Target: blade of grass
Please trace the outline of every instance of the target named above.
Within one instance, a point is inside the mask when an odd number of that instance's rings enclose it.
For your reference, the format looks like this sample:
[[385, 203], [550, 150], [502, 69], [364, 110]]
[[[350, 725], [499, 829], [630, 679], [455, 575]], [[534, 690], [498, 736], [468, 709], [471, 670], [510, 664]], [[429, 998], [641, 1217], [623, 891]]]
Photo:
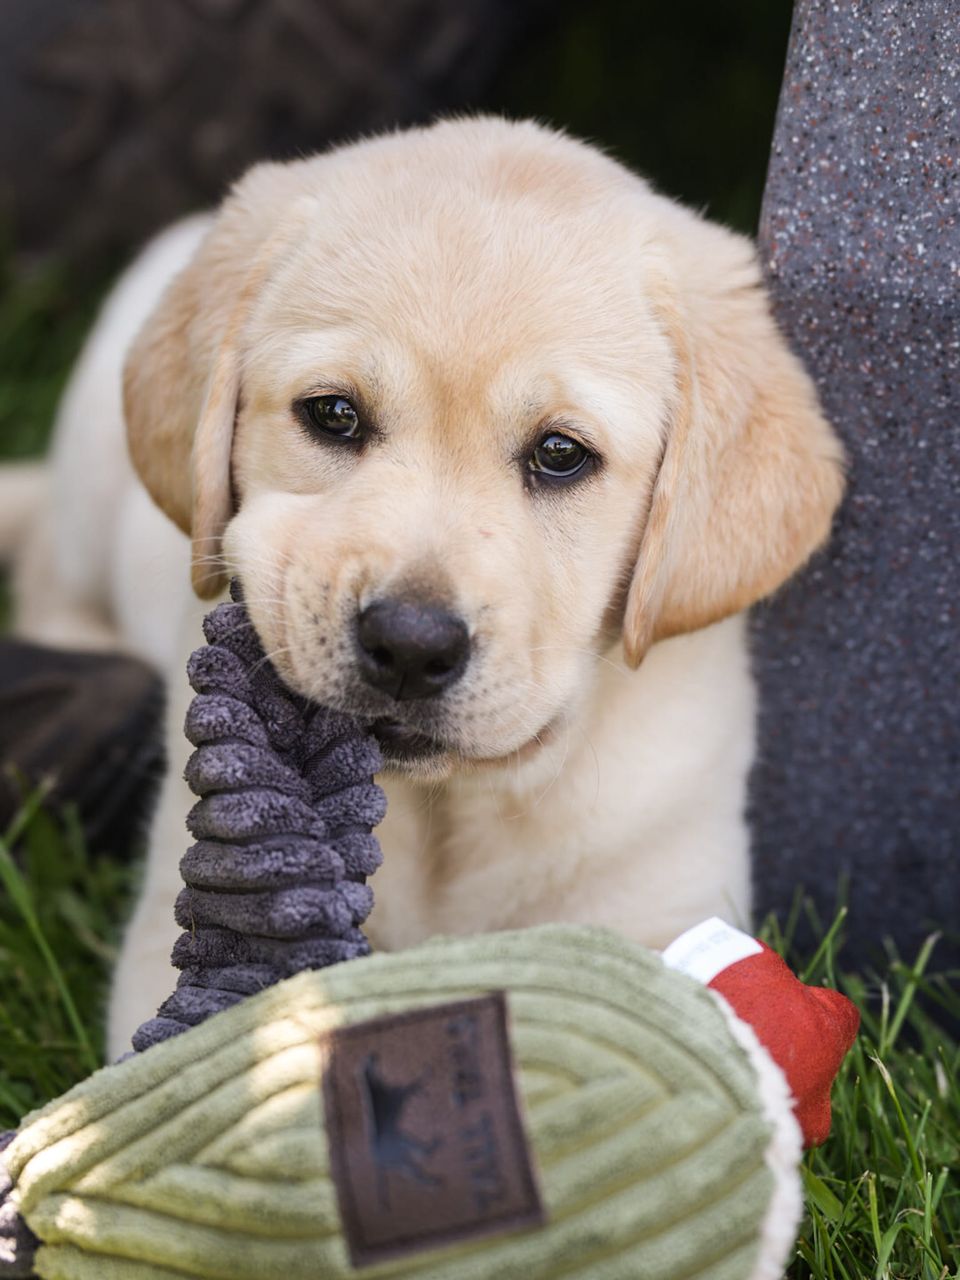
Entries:
[[893, 1103], [909, 1154], [911, 1164], [918, 1186], [922, 1186], [924, 1181], [924, 1173], [918, 1155], [916, 1146], [905, 1117], [897, 1090], [891, 1075], [887, 1068], [878, 1056], [870, 1054], [870, 1059], [877, 1067]]
[[84, 1062], [89, 1071], [95, 1071], [100, 1065], [85, 1027], [80, 1017], [61, 968], [48, 944], [36, 915], [29, 887], [21, 875], [10, 850], [11, 836], [15, 839], [25, 828], [42, 801], [42, 794], [35, 794], [14, 820], [6, 836], [0, 839], [0, 878], [11, 900], [21, 916], [56, 988], [68, 1020], [79, 1045]]
[[840, 908], [833, 922], [821, 940], [812, 958], [798, 975], [802, 982], [807, 983], [811, 982], [811, 976], [819, 966], [825, 954], [833, 949], [833, 945], [848, 913], [848, 908], [845, 906]]
[[868, 1196], [868, 1206], [869, 1218], [875, 1246], [878, 1256], [879, 1254], [882, 1237], [879, 1221], [876, 1186], [876, 1174], [871, 1172], [866, 1175], [866, 1181]]
[[887, 1266], [898, 1236], [905, 1225], [903, 1221], [897, 1221], [882, 1235], [877, 1255], [877, 1266], [875, 1274], [875, 1280], [886, 1280], [888, 1275]]
[[0, 1078], [0, 1102], [7, 1106], [12, 1112], [16, 1112], [20, 1110], [21, 1099]]
[[843, 1216], [843, 1204], [817, 1175], [807, 1165], [803, 1165], [802, 1170], [802, 1179], [809, 1198], [815, 1203], [827, 1219], [834, 1223], [838, 1222]]
[[907, 975], [906, 984], [884, 1038], [878, 1047], [881, 1056], [886, 1056], [895, 1043], [912, 1004], [919, 983], [927, 966], [934, 948], [942, 935], [938, 932], [930, 935], [924, 942], [913, 967], [909, 969], [899, 969]]

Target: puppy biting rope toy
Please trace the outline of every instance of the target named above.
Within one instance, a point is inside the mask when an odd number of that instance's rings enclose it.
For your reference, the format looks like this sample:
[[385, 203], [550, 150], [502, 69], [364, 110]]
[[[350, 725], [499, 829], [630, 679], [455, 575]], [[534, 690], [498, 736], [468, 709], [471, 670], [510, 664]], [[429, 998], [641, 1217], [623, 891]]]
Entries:
[[182, 971], [175, 992], [134, 1036], [135, 1052], [26, 1118], [0, 1159], [0, 1276], [84, 1280], [328, 1280], [374, 1265], [381, 1280], [554, 1280], [672, 1279], [679, 1273], [702, 1280], [776, 1280], [793, 1242], [802, 1202], [797, 1167], [802, 1139], [821, 1142], [829, 1130], [829, 1087], [857, 1027], [857, 1012], [840, 994], [805, 987], [769, 949], [716, 920], [695, 927], [659, 956], [603, 930], [558, 924], [465, 939], [439, 939], [397, 955], [371, 956], [361, 928], [373, 902], [366, 880], [381, 860], [372, 829], [384, 815], [377, 746], [356, 721], [313, 705], [284, 687], [265, 658], [237, 587], [205, 620], [206, 647], [193, 654], [188, 671], [196, 693], [185, 726], [195, 750], [185, 773], [199, 799], [187, 821], [196, 842], [183, 858], [174, 964]]

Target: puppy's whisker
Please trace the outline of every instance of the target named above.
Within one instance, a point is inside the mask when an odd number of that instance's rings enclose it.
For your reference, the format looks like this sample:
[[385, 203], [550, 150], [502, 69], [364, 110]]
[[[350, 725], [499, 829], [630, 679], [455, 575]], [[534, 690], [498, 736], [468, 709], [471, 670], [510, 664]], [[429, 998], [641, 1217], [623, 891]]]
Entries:
[[563, 753], [550, 780], [533, 801], [530, 809], [535, 810], [554, 786], [564, 770], [569, 755], [570, 739], [569, 729], [565, 736]]
[[259, 660], [250, 667], [250, 674], [254, 674], [268, 664], [273, 664], [275, 658], [284, 654], [293, 652], [293, 646], [280, 646], [267, 653]]
[[595, 651], [587, 647], [572, 645], [540, 645], [532, 648], [529, 652], [534, 653], [538, 652], [553, 651], [567, 652], [585, 656], [609, 667], [625, 679], [629, 679], [634, 674], [629, 669], [606, 655]]
[[286, 602], [282, 597], [259, 597], [250, 598], [246, 601], [248, 609], [252, 607], [281, 607], [285, 606]]

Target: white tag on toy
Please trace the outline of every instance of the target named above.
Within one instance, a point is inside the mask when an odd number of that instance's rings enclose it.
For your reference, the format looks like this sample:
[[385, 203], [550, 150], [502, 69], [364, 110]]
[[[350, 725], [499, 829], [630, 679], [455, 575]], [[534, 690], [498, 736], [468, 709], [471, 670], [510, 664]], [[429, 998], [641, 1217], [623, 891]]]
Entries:
[[763, 952], [758, 940], [713, 916], [684, 932], [662, 952], [663, 964], [706, 984], [735, 962]]

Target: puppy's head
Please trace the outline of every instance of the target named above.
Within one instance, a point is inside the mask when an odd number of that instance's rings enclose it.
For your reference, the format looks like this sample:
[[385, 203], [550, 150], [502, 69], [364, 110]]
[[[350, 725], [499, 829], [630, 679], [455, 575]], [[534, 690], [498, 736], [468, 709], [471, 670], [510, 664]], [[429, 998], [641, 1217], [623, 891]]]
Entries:
[[825, 537], [842, 488], [841, 449], [819, 411], [810, 381], [773, 327], [749, 244], [651, 192], [644, 183], [594, 150], [535, 126], [479, 118], [388, 136], [305, 161], [257, 167], [234, 189], [191, 265], [178, 277], [130, 351], [124, 382], [131, 455], [155, 500], [194, 540], [194, 586], [203, 597], [218, 593], [228, 572], [239, 573], [257, 630], [282, 677], [307, 696], [376, 721], [389, 760], [440, 777], [457, 763], [514, 760], [536, 754], [578, 710], [599, 656], [621, 629], [627, 660], [635, 666], [652, 642], [737, 612], [784, 581]]

